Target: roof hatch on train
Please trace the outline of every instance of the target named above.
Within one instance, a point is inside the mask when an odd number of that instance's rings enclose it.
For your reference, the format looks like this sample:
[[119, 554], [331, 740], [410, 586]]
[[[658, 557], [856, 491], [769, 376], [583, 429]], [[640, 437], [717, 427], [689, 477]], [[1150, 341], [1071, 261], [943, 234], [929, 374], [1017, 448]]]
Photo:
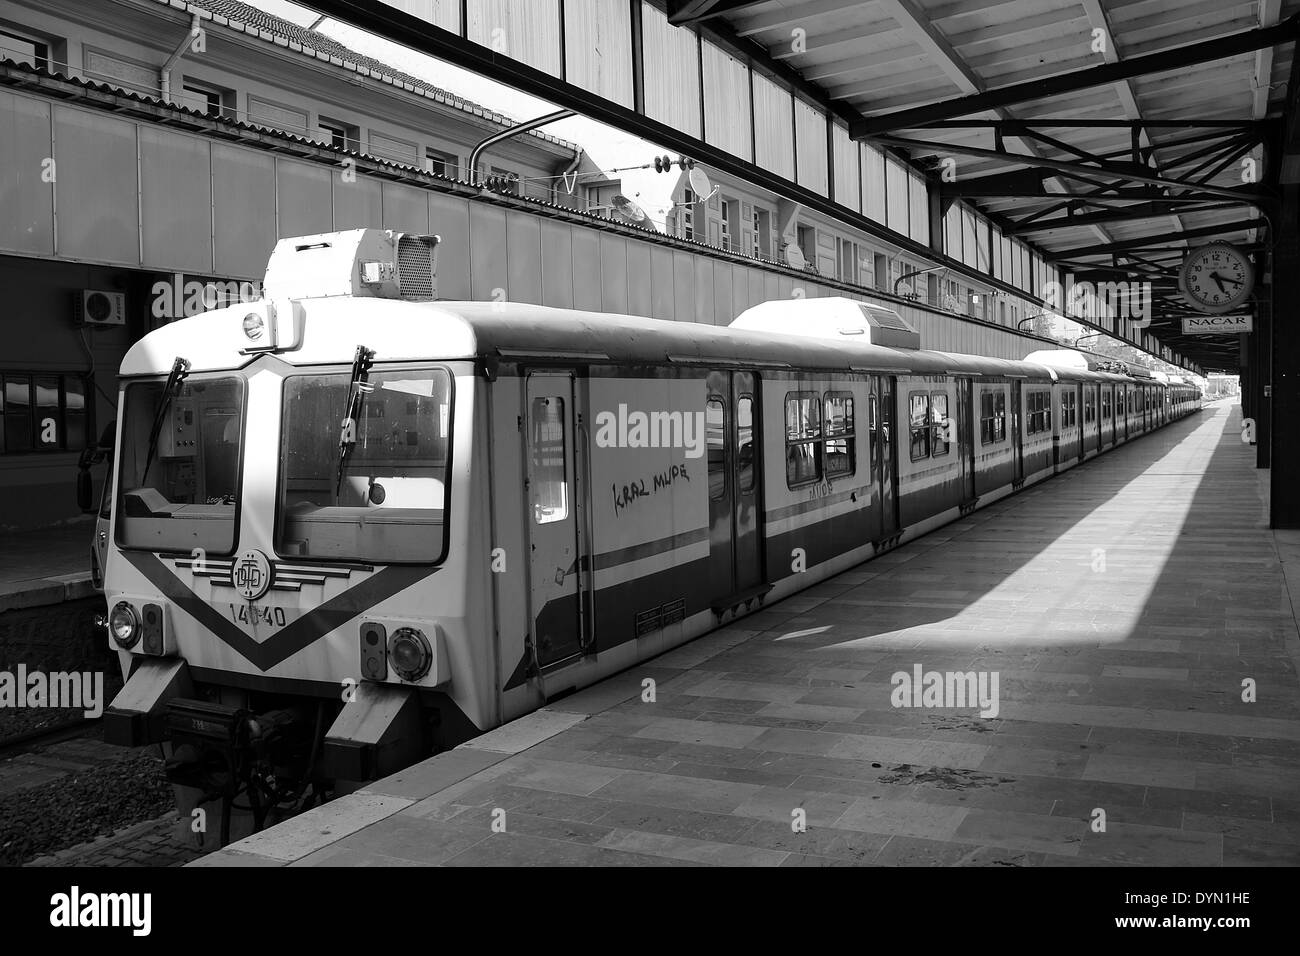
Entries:
[[746, 310], [730, 323], [730, 328], [803, 336], [906, 349], [920, 349], [920, 334], [901, 315], [893, 310], [876, 304], [851, 300], [843, 297], [816, 297], [773, 300], [761, 303]]
[[372, 297], [413, 300], [430, 300], [436, 298], [436, 267], [438, 236], [418, 235], [378, 229], [357, 229], [347, 231], [284, 239], [278, 242], [270, 258], [265, 275], [264, 292], [267, 299], [301, 299], [340, 296]]

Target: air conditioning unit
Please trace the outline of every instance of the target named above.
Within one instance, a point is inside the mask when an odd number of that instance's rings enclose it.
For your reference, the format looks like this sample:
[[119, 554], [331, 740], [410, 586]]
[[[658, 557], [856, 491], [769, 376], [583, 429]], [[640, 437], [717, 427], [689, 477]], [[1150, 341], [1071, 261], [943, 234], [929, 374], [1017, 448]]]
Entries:
[[78, 325], [93, 325], [98, 326], [126, 324], [125, 294], [120, 292], [111, 292], [82, 289], [75, 301], [74, 323]]

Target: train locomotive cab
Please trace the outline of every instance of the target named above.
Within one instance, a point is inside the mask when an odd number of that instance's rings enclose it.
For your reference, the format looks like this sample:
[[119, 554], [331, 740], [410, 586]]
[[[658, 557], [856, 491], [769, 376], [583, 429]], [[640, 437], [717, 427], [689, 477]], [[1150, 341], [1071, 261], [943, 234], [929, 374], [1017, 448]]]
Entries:
[[464, 572], [477, 547], [466, 530], [474, 520], [471, 442], [475, 366], [467, 331], [452, 318], [430, 315], [437, 238], [362, 231], [281, 241], [269, 261], [264, 300], [211, 312], [156, 330], [134, 346], [124, 360], [105, 586], [108, 633], [127, 683], [105, 713], [106, 737], [120, 743], [164, 742], [182, 810], [201, 809], [215, 838], [220, 809], [222, 843], [278, 816], [403, 767], [425, 753], [465, 738], [495, 718], [473, 681], [453, 669], [470, 667], [476, 651], [447, 646], [465, 640], [467, 618], [485, 613]]

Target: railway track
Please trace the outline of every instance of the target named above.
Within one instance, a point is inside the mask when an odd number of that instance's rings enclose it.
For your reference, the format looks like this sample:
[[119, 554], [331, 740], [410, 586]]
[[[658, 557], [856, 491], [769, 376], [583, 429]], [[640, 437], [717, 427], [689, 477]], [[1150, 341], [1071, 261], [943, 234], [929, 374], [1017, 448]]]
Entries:
[[40, 747], [60, 742], [80, 736], [99, 723], [101, 718], [87, 718], [83, 717], [61, 722], [53, 726], [0, 738], [0, 760], [30, 752]]

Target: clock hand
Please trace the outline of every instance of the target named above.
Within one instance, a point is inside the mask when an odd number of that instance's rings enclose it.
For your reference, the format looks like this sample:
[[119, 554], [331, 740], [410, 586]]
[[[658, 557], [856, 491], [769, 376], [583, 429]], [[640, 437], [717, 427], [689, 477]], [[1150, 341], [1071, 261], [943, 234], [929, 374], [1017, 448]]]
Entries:
[[1221, 292], [1226, 293], [1226, 289], [1220, 276], [1217, 272], [1212, 272], [1210, 276], [1218, 285]]

